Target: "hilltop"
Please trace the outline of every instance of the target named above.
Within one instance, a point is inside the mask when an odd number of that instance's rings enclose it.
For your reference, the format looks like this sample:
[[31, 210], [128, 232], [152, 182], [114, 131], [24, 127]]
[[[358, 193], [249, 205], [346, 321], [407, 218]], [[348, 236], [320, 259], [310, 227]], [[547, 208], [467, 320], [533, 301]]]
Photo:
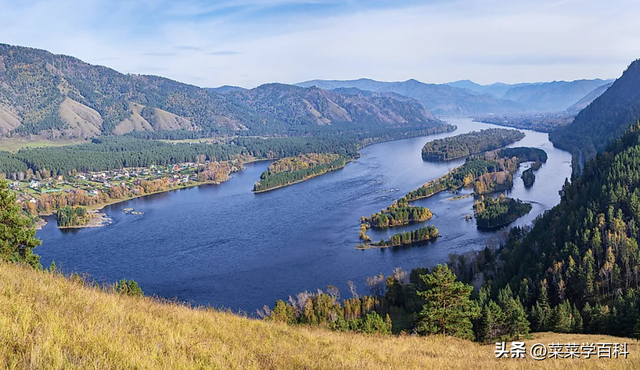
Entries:
[[526, 343], [605, 342], [620, 343], [629, 342], [629, 358], [625, 360], [569, 359], [539, 361], [494, 358], [495, 345], [482, 345], [454, 338], [402, 336], [382, 336], [335, 332], [317, 328], [258, 321], [228, 313], [138, 297], [109, 293], [83, 283], [81, 279], [71, 279], [21, 266], [2, 263], [0, 269], [0, 360], [9, 368], [143, 368], [298, 369], [439, 369], [448, 368], [499, 369], [528, 369], [597, 368], [634, 369], [640, 365], [640, 347], [635, 341], [607, 336], [545, 333], [536, 335]]

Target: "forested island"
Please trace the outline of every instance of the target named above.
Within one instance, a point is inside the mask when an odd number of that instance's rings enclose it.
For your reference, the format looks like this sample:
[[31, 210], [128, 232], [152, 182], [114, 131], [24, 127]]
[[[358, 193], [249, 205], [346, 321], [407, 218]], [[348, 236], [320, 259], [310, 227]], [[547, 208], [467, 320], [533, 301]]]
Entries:
[[507, 225], [530, 212], [532, 208], [530, 204], [522, 202], [521, 200], [509, 198], [502, 195], [497, 198], [489, 197], [476, 201], [473, 207], [478, 228], [483, 229], [497, 229]]
[[426, 242], [437, 238], [439, 234], [437, 229], [434, 225], [430, 225], [413, 231], [394, 234], [386, 242], [384, 239], [377, 243], [366, 243], [356, 246], [356, 249], [387, 248], [396, 246], [416, 244]]
[[542, 132], [550, 132], [558, 128], [566, 125], [572, 122], [576, 114], [565, 111], [560, 112], [540, 113], [528, 113], [505, 115], [485, 115], [473, 117], [474, 122], [480, 122], [522, 129], [525, 129]]
[[525, 134], [518, 130], [502, 129], [486, 129], [478, 132], [476, 131], [429, 142], [422, 148], [422, 158], [426, 161], [446, 161], [461, 158], [506, 146], [524, 138]]
[[442, 191], [452, 191], [465, 186], [473, 186], [475, 196], [511, 189], [513, 185], [512, 173], [516, 171], [521, 163], [533, 161], [540, 164], [547, 161], [547, 154], [543, 149], [524, 147], [516, 147], [497, 150], [469, 157], [463, 165], [454, 169], [447, 174], [425, 184], [421, 187], [410, 192], [396, 201], [386, 209], [370, 216], [361, 218], [362, 226], [358, 236], [367, 244], [371, 241], [366, 232], [369, 227], [383, 228], [407, 224], [413, 222], [423, 222], [431, 219], [432, 215], [428, 208], [411, 206], [409, 203], [420, 199], [427, 198]]
[[82, 207], [77, 207], [65, 206], [58, 209], [56, 213], [56, 217], [59, 228], [66, 228], [82, 226], [86, 225], [91, 220], [93, 216], [87, 212], [86, 208]]
[[264, 192], [290, 185], [321, 175], [325, 173], [343, 168], [354, 157], [345, 155], [333, 154], [307, 153], [309, 154], [302, 154], [296, 157], [287, 157], [274, 162], [261, 174], [260, 179], [254, 186], [253, 192], [258, 193]]
[[429, 197], [442, 191], [449, 190], [454, 190], [467, 185], [474, 185], [474, 194], [478, 195], [511, 189], [513, 184], [512, 173], [516, 171], [522, 162], [533, 161], [543, 163], [547, 161], [547, 155], [544, 150], [536, 148], [518, 147], [503, 149], [469, 157], [463, 165], [454, 169], [447, 174], [437, 179], [430, 181], [421, 187], [408, 193], [404, 198], [410, 202]]
[[536, 162], [532, 163], [530, 167], [522, 173], [521, 177], [523, 181], [525, 188], [529, 188], [529, 187], [533, 186], [534, 183], [536, 178], [534, 172], [541, 168], [542, 164], [541, 161], [537, 160]]
[[424, 207], [411, 206], [405, 198], [401, 198], [385, 209], [372, 215], [368, 218], [363, 218], [361, 223], [366, 223], [375, 228], [385, 228], [406, 225], [413, 222], [424, 222], [430, 220], [433, 216], [430, 210]]

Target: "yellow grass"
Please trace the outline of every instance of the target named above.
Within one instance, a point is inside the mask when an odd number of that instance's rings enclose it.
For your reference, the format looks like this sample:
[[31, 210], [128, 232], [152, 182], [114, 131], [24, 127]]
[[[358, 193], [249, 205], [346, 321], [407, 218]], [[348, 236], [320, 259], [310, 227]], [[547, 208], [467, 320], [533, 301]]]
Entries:
[[493, 345], [481, 345], [456, 339], [436, 337], [389, 337], [333, 332], [321, 329], [262, 322], [224, 313], [159, 302], [150, 298], [132, 298], [103, 292], [55, 275], [12, 265], [0, 264], [0, 367], [15, 369], [29, 368], [38, 369], [112, 369], [425, 369], [583, 369], [640, 369], [640, 346], [633, 340], [600, 336], [542, 334], [527, 342], [629, 342], [629, 359], [595, 360], [549, 360], [538, 362], [531, 360], [495, 359]]

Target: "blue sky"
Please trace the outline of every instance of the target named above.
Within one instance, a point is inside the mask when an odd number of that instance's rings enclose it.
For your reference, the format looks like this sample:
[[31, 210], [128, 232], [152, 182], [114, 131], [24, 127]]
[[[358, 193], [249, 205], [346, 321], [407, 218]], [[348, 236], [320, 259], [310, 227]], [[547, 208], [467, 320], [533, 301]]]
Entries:
[[293, 83], [313, 79], [346, 79], [369, 78], [388, 81], [398, 81], [413, 78], [426, 82], [440, 83], [462, 79], [471, 79], [480, 83], [567, 80], [586, 78], [617, 78], [629, 63], [640, 56], [640, 2], [629, 0], [436, 0], [428, 1], [406, 0], [345, 0], [262, 0], [182, 1], [154, 0], [80, 0], [14, 1], [0, 0], [0, 42], [40, 48], [57, 53], [72, 55], [91, 63], [104, 65], [126, 73], [156, 74], [201, 86], [237, 85], [250, 88], [266, 82]]

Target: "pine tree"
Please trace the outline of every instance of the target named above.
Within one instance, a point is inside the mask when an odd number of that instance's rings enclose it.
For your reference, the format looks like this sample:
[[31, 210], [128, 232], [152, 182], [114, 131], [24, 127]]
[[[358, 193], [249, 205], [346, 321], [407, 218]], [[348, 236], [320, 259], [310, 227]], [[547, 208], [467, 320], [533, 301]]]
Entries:
[[522, 304], [519, 300], [509, 297], [504, 304], [502, 308], [505, 314], [505, 322], [507, 331], [510, 336], [520, 340], [520, 336], [528, 334], [530, 329], [530, 324], [527, 319], [527, 315]]
[[429, 288], [417, 293], [427, 301], [421, 312], [417, 329], [420, 334], [438, 334], [455, 336], [466, 339], [473, 339], [472, 325], [471, 320], [479, 315], [479, 308], [470, 298], [472, 286], [456, 281], [456, 277], [447, 266], [438, 265], [431, 274], [419, 276]]
[[39, 256], [33, 253], [33, 249], [41, 244], [40, 240], [35, 238], [36, 231], [31, 225], [31, 221], [26, 217], [21, 214], [21, 207], [16, 201], [16, 195], [11, 193], [5, 180], [0, 180], [0, 261], [6, 261], [22, 263], [38, 268], [42, 268], [39, 261]]
[[479, 340], [487, 342], [490, 342], [500, 338], [506, 333], [505, 322], [505, 317], [504, 313], [500, 307], [495, 301], [492, 300], [487, 302], [483, 307], [480, 321], [479, 336]]

